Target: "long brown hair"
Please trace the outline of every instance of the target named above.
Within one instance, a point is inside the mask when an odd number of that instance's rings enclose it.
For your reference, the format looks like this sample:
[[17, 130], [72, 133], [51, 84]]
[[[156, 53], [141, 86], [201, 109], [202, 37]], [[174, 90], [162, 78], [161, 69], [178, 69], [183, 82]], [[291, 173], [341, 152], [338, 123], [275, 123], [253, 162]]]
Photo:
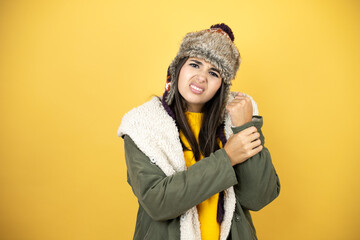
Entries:
[[172, 103], [169, 107], [173, 112], [175, 116], [177, 126], [182, 132], [186, 138], [190, 145], [191, 149], [187, 148], [181, 140], [183, 150], [191, 150], [193, 153], [196, 161], [200, 160], [200, 153], [205, 157], [209, 156], [212, 153], [220, 148], [217, 142], [217, 134], [219, 130], [220, 126], [223, 121], [221, 118], [221, 106], [223, 106], [223, 103], [225, 88], [223, 80], [220, 87], [216, 93], [209, 101], [205, 103], [202, 109], [202, 113], [203, 113], [201, 126], [198, 138], [199, 142], [196, 141], [196, 138], [192, 132], [184, 113], [187, 109], [186, 101], [181, 95], [178, 89], [178, 78], [180, 71], [182, 67], [185, 63], [189, 57], [186, 57], [181, 60], [176, 68], [176, 75], [174, 79], [175, 90], [174, 99]]
[[[205, 103], [202, 109], [202, 113], [203, 113], [201, 126], [198, 138], [199, 140], [199, 144], [196, 140], [195, 136], [191, 130], [184, 113], [187, 109], [186, 100], [181, 95], [178, 90], [178, 78], [180, 70], [189, 57], [182, 58], [176, 68], [174, 82], [175, 89], [174, 98], [169, 107], [165, 100], [168, 92], [166, 90], [162, 100], [158, 97], [168, 114], [174, 119], [179, 131], [182, 131], [190, 145], [191, 149], [188, 149], [184, 144], [180, 138], [183, 150], [188, 150], [193, 152], [196, 161], [200, 160], [200, 152], [205, 158], [220, 148], [216, 138], [219, 137], [224, 147], [226, 143], [226, 139], [224, 131], [224, 124], [221, 116], [224, 97], [226, 87], [223, 80], [220, 87], [212, 99]], [[224, 191], [219, 193], [217, 213], [217, 223], [222, 223], [225, 211], [224, 206]]]

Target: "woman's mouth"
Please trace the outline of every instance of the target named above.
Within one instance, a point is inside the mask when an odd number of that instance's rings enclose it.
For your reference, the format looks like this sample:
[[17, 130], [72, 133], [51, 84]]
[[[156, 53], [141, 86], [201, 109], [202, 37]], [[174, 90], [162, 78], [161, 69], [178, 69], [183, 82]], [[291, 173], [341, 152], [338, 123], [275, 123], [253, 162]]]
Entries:
[[196, 94], [200, 94], [205, 90], [203, 89], [198, 87], [192, 84], [190, 86], [191, 91]]

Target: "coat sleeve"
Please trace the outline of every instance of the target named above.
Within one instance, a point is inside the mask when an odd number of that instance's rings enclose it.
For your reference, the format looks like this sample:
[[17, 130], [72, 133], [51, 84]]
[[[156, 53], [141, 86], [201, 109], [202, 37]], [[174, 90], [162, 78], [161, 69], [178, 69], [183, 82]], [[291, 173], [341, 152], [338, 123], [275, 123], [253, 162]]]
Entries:
[[139, 202], [151, 218], [157, 221], [172, 219], [178, 217], [186, 211], [207, 199], [213, 195], [237, 184], [237, 179], [229, 158], [224, 149], [220, 149], [188, 168], [186, 171], [178, 172], [170, 176], [166, 176], [162, 170], [156, 165], [151, 162], [149, 158], [140, 150], [129, 136], [125, 134], [124, 138], [125, 156], [127, 168], [128, 181]]
[[275, 199], [280, 194], [280, 184], [278, 176], [273, 165], [269, 150], [264, 145], [265, 139], [261, 130], [263, 123], [263, 118], [260, 116], [253, 116], [253, 120], [239, 127], [232, 127], [233, 133], [235, 134], [251, 126], [255, 126], [260, 134], [260, 138], [263, 149], [258, 153], [242, 163], [234, 166], [234, 168], [238, 182], [238, 184], [234, 186], [235, 193], [241, 205], [249, 210], [258, 211]]

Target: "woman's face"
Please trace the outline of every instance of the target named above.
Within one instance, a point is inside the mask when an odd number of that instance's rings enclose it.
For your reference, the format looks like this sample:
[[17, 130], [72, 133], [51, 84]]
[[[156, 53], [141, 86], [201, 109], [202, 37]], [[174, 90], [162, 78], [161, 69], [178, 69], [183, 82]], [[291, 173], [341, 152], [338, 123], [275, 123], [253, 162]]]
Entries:
[[178, 89], [183, 98], [186, 100], [187, 106], [187, 111], [194, 112], [200, 112], [205, 103], [211, 99], [215, 94], [220, 87], [222, 82], [222, 79], [220, 75], [220, 71], [211, 64], [202, 59], [192, 57], [187, 59], [185, 63], [182, 67], [179, 74], [178, 81]]

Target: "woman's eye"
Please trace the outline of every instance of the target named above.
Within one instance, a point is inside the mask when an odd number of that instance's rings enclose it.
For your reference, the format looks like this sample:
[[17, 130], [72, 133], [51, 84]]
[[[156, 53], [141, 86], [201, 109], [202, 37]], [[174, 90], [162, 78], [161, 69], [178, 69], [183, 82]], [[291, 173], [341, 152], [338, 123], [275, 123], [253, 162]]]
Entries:
[[190, 63], [189, 65], [191, 65], [191, 66], [196, 68], [197, 66], [198, 68], [198, 65], [194, 63]]
[[209, 73], [215, 77], [218, 77], [218, 75], [214, 72], [211, 72]]

